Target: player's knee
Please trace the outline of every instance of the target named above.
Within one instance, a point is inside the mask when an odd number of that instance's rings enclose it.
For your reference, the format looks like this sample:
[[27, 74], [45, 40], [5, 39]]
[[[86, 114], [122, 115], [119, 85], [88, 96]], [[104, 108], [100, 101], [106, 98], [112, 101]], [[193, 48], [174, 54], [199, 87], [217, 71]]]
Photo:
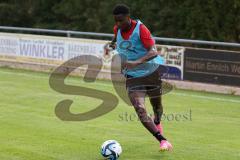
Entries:
[[145, 107], [144, 103], [137, 101], [135, 101], [135, 103], [133, 105], [136, 110], [140, 110], [145, 109]]
[[141, 107], [135, 107], [135, 109], [139, 118], [142, 119], [146, 117], [147, 115], [146, 109]]
[[132, 104], [135, 108], [142, 107], [144, 107], [144, 102], [140, 101], [140, 100], [135, 98], [131, 98], [130, 100]]

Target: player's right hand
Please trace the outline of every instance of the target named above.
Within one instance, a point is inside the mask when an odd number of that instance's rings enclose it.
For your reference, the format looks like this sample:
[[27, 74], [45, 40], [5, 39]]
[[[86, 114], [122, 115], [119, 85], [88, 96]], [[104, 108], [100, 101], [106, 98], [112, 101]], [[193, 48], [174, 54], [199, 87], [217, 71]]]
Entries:
[[114, 50], [116, 48], [116, 44], [112, 42], [108, 42], [110, 43], [105, 44], [104, 49], [107, 50]]
[[115, 44], [111, 42], [110, 42], [104, 45], [104, 55], [109, 55], [111, 51], [113, 51], [115, 48]]

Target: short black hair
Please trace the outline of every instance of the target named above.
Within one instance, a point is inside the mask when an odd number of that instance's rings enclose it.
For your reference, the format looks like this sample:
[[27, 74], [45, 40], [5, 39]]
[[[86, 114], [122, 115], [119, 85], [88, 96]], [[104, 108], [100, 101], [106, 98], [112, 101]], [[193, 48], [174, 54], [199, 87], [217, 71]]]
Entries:
[[113, 15], [117, 15], [121, 14], [126, 15], [130, 14], [130, 9], [127, 5], [123, 4], [118, 4], [114, 7], [113, 11]]

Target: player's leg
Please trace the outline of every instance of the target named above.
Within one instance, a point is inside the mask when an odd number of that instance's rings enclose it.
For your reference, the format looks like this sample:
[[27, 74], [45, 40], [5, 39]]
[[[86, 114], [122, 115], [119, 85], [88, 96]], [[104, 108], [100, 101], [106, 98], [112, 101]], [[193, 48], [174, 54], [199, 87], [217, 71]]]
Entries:
[[158, 97], [151, 97], [149, 98], [153, 109], [154, 115], [153, 119], [155, 124], [162, 135], [163, 135], [163, 128], [162, 126], [161, 119], [163, 112], [162, 100], [161, 96], [156, 96]]
[[[154, 122], [159, 131], [162, 136], [163, 134], [163, 130], [161, 122], [161, 118], [163, 113], [163, 108], [161, 98], [161, 96], [157, 96], [159, 97], [150, 97], [150, 102], [153, 108], [154, 114]], [[166, 140], [164, 140], [160, 142], [160, 150], [163, 151], [168, 150], [172, 150], [172, 145]]]
[[163, 130], [161, 122], [161, 118], [163, 113], [162, 98], [161, 100], [162, 92], [162, 81], [160, 77], [161, 77], [161, 68], [159, 68], [151, 75], [150, 75], [148, 79], [147, 79], [152, 86], [148, 86], [147, 89], [147, 94], [149, 97], [149, 99], [153, 109], [154, 115], [153, 120], [154, 118], [154, 122], [161, 134], [163, 135]]
[[[154, 120], [153, 120], [156, 126], [157, 127], [160, 134], [163, 135], [163, 132], [161, 122], [161, 118], [163, 113], [162, 98], [161, 96], [162, 92], [161, 87], [154, 88], [150, 87], [148, 87], [146, 92], [149, 97], [150, 101], [151, 104], [154, 112]], [[160, 143], [160, 150], [163, 151], [168, 150], [172, 150], [172, 145], [166, 140], [162, 140]]]
[[146, 93], [142, 91], [132, 91], [130, 92], [129, 93], [129, 97], [132, 104], [133, 105], [136, 112], [141, 122], [144, 126], [152, 135], [156, 137], [156, 138], [160, 143], [163, 142], [167, 142], [166, 138], [163, 137], [160, 133], [153, 121], [148, 115], [145, 106], [145, 97]]
[[152, 120], [147, 114], [147, 112], [145, 106], [145, 97], [146, 93], [143, 91], [132, 91], [129, 93], [129, 97], [131, 102], [134, 107], [135, 110], [141, 122], [147, 130], [153, 134], [157, 132], [158, 131], [155, 125]]

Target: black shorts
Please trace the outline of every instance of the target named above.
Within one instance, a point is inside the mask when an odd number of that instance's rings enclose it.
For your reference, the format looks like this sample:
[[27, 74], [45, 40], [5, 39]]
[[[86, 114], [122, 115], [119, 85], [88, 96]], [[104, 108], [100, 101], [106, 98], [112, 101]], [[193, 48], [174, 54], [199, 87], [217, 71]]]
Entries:
[[164, 71], [165, 73], [163, 66], [159, 66], [154, 72], [149, 75], [143, 77], [139, 77], [135, 78], [131, 76], [127, 75], [126, 78], [126, 86], [128, 93], [135, 92], [146, 92], [148, 96], [155, 97], [153, 96], [158, 96], [162, 95], [162, 82], [161, 77], [163, 74]]

